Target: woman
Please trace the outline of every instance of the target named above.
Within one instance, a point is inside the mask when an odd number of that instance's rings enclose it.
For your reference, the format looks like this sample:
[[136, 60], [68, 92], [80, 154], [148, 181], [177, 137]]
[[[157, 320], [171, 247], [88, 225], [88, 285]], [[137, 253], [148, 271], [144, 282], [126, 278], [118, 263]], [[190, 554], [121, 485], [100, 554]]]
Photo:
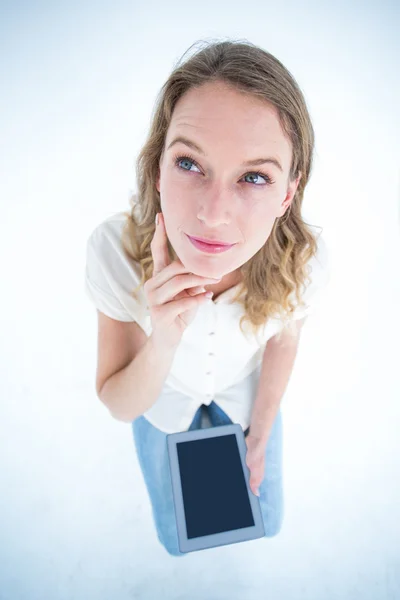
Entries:
[[[152, 334], [154, 322], [147, 313], [156, 296], [149, 293], [160, 280], [158, 259], [163, 251], [170, 261], [178, 261], [189, 273], [209, 281], [203, 288], [191, 288], [202, 297], [207, 290], [214, 293], [213, 299], [200, 304], [177, 346], [172, 365], [159, 397], [143, 414], [123, 419], [131, 422], [138, 458], [150, 498], [159, 540], [171, 555], [180, 556], [167, 455], [166, 434], [201, 428], [203, 412], [207, 412], [212, 426], [240, 423], [245, 433], [251, 490], [259, 496], [267, 538], [280, 532], [283, 516], [282, 465], [282, 422], [280, 403], [295, 359], [302, 323], [315, 305], [319, 292], [328, 280], [328, 257], [325, 243], [303, 219], [301, 213], [304, 191], [310, 176], [314, 146], [314, 131], [302, 93], [288, 70], [270, 53], [249, 43], [226, 41], [209, 44], [176, 67], [162, 87], [147, 140], [137, 160], [138, 191], [130, 212], [107, 220], [93, 231], [88, 247], [87, 288], [98, 309], [112, 319], [137, 322], [148, 336]], [[230, 245], [224, 252], [214, 252], [195, 242], [194, 237]], [[114, 253], [120, 239], [123, 252]], [[158, 226], [153, 225], [156, 215], [160, 217]], [[126, 293], [136, 281], [135, 291]], [[246, 322], [251, 332], [242, 329]]]

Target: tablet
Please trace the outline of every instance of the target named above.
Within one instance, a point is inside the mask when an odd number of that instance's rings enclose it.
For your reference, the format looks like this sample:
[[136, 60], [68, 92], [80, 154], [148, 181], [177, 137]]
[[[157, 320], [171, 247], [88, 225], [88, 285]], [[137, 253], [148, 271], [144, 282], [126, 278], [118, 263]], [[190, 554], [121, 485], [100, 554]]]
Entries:
[[251, 490], [249, 486], [250, 471], [246, 464], [247, 447], [242, 427], [238, 424], [229, 424], [210, 428], [167, 434], [167, 444], [177, 527], [179, 548], [182, 553], [241, 542], [263, 537], [265, 533], [259, 499]]

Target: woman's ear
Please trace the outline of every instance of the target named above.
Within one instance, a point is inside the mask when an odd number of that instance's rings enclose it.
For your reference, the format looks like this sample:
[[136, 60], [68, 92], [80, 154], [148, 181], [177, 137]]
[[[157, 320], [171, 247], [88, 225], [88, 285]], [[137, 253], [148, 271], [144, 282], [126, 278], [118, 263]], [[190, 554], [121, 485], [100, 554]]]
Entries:
[[299, 183], [301, 178], [302, 174], [300, 171], [299, 174], [295, 180], [291, 181], [289, 181], [286, 196], [281, 206], [282, 206], [282, 210], [280, 216], [281, 218], [285, 213], [286, 211], [290, 206], [294, 197]]
[[293, 198], [295, 194], [301, 178], [302, 177], [302, 173], [300, 171], [296, 179], [293, 181], [289, 183], [288, 190], [291, 194], [291, 198]]

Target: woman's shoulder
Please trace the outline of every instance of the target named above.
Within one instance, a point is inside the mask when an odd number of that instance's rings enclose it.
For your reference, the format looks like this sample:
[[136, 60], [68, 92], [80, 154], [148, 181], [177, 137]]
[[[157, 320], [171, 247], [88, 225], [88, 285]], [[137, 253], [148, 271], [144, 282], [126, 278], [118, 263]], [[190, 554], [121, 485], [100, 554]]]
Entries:
[[128, 320], [129, 316], [137, 318], [139, 309], [145, 309], [146, 303], [144, 295], [140, 287], [136, 291], [138, 300], [132, 297], [133, 290], [139, 286], [141, 281], [141, 269], [139, 264], [131, 258], [125, 250], [122, 243], [122, 236], [126, 220], [128, 215], [122, 211], [111, 215], [96, 225], [91, 232], [87, 240], [86, 251], [86, 288], [90, 291], [92, 299], [97, 298], [117, 304], [118, 314], [122, 314], [119, 307], [123, 306], [126, 312], [120, 320]]
[[297, 306], [297, 300], [293, 291], [291, 295], [291, 299], [296, 306], [295, 312], [292, 316], [293, 319], [298, 319], [310, 314], [315, 310], [321, 301], [330, 279], [331, 271], [330, 255], [329, 248], [326, 237], [320, 227], [310, 226], [311, 231], [315, 238], [317, 246], [316, 252], [309, 260], [307, 264], [307, 272], [308, 278], [303, 283], [301, 287], [301, 297], [306, 306]]
[[91, 232], [89, 238], [91, 242], [100, 244], [104, 243], [106, 239], [113, 239], [119, 241], [121, 238], [122, 231], [127, 219], [127, 213], [120, 211], [121, 212], [113, 213], [107, 217], [96, 225]]
[[317, 248], [316, 253], [311, 258], [309, 262], [310, 267], [310, 276], [313, 280], [313, 284], [317, 286], [324, 286], [330, 278], [331, 268], [331, 259], [329, 247], [327, 240], [322, 228], [312, 226], [311, 229], [316, 240]]
[[126, 225], [129, 213], [121, 211], [122, 212], [114, 213], [97, 224], [91, 232], [87, 241], [87, 245], [96, 253], [97, 260], [105, 264], [110, 264], [116, 269], [123, 265], [128, 265], [133, 271], [133, 275], [140, 273], [139, 265], [126, 251], [123, 244], [123, 236], [126, 235]]

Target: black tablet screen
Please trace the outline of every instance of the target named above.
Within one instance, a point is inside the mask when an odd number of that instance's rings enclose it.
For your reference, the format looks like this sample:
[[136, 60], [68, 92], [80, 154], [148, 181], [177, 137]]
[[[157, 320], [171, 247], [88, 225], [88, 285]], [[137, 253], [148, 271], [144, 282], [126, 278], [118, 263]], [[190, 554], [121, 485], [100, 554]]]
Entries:
[[254, 521], [250, 504], [236, 437], [234, 434], [177, 443], [177, 451], [181, 482], [187, 533], [189, 539], [247, 527], [254, 526]]

